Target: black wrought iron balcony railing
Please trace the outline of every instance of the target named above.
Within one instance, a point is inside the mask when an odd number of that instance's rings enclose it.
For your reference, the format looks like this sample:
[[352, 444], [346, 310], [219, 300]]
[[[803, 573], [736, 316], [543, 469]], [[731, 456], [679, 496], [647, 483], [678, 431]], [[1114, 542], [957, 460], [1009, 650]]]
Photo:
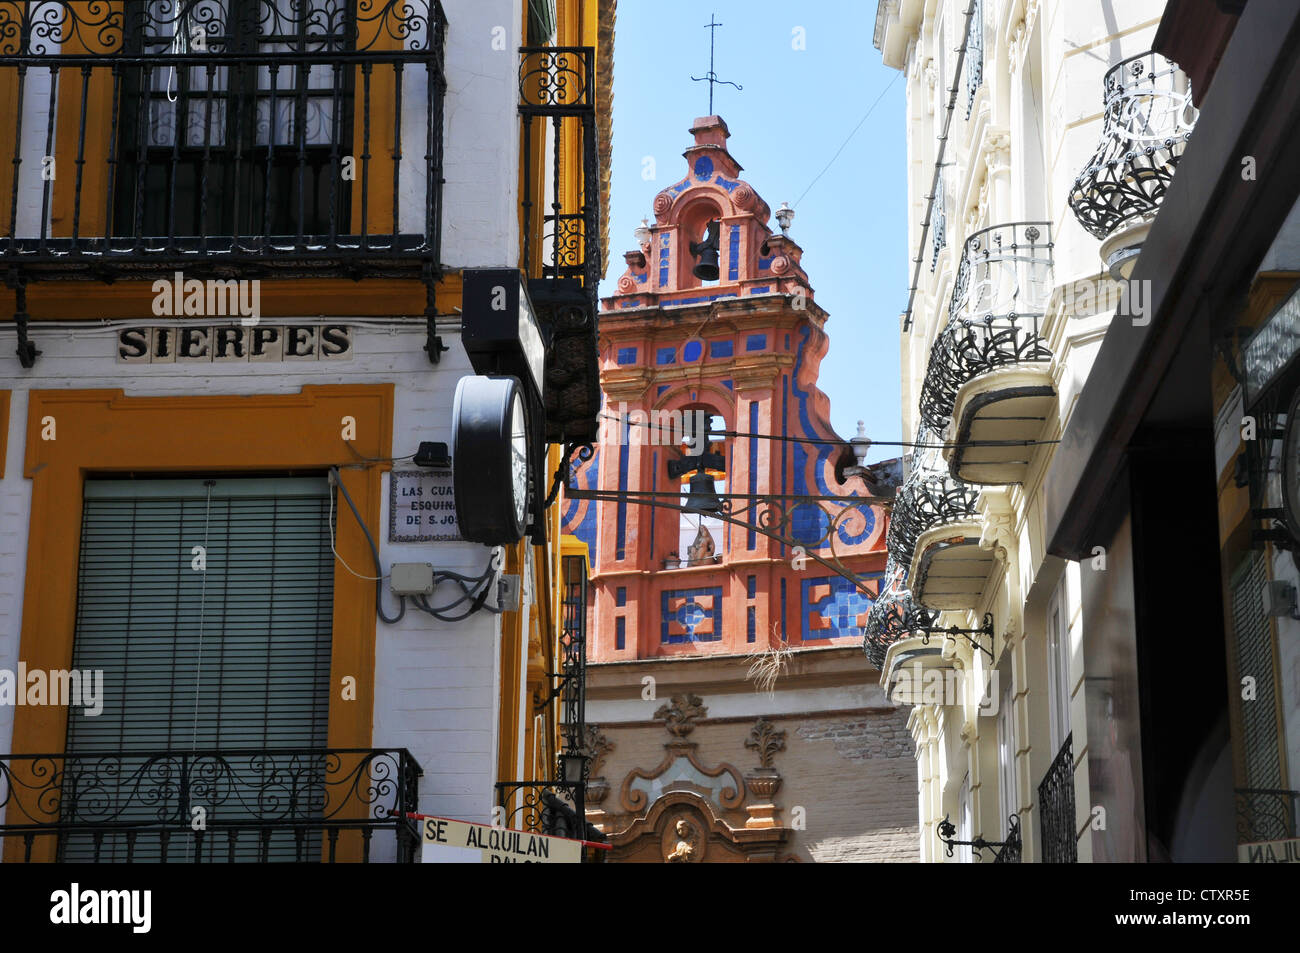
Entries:
[[587, 783], [593, 764], [599, 756], [585, 721], [586, 630], [589, 563], [584, 555], [570, 554], [562, 558], [563, 585], [562, 624], [559, 641], [559, 671], [551, 674], [556, 680], [545, 705], [560, 699], [559, 725], [562, 750], [554, 767], [554, 780], [530, 780], [497, 782], [496, 788], [501, 826], [517, 830], [582, 840], [603, 840], [603, 834], [586, 820]]
[[977, 489], [952, 477], [938, 456], [937, 441], [930, 432], [923, 428], [918, 433], [917, 442], [924, 447], [916, 451], [908, 475], [896, 496], [887, 537], [888, 555], [900, 566], [910, 566], [918, 540], [922, 534], [936, 526], [973, 519], [976, 515]]
[[12, 286], [33, 279], [143, 277], [183, 269], [187, 274], [320, 276], [324, 267], [349, 276], [435, 277], [439, 266], [442, 205], [445, 18], [439, 0], [128, 0], [122, 3], [0, 0], [0, 88], [10, 92], [0, 124], [0, 262]]
[[1235, 790], [1237, 823], [1237, 842], [1243, 844], [1292, 839], [1300, 835], [1300, 791], [1282, 789], [1244, 788]]
[[[596, 117], [597, 90], [594, 47], [525, 47], [520, 49], [519, 110], [523, 127], [523, 155], [532, 156], [537, 149], [551, 149], [549, 182], [530, 169], [524, 178], [519, 205], [525, 233], [522, 269], [529, 277], [529, 294], [553, 336], [546, 363], [545, 401], [549, 442], [582, 443], [596, 440], [600, 398], [597, 352], [597, 286], [603, 270], [600, 206], [602, 183]], [[580, 163], [580, 195], [565, 186], [574, 163]]]
[[948, 322], [933, 343], [920, 398], [920, 413], [925, 424], [935, 435], [942, 434], [950, 419], [959, 389], [968, 381], [997, 368], [1032, 362], [1050, 361], [1052, 356], [1041, 334], [1041, 322], [1051, 290], [1052, 246], [1050, 222], [1026, 222], [994, 226], [974, 233], [966, 239], [949, 306]]
[[1103, 240], [1124, 226], [1153, 218], [1170, 184], [1197, 117], [1188, 81], [1174, 62], [1155, 52], [1146, 52], [1116, 64], [1105, 74], [1103, 128], [1098, 149], [1075, 180], [1068, 202], [1080, 224], [1095, 237]]
[[406, 814], [415, 812], [421, 767], [406, 749], [267, 748], [182, 751], [107, 751], [38, 755], [0, 755], [0, 848], [6, 861], [53, 860], [71, 862], [327, 862], [392, 860], [414, 862], [419, 836]]
[[497, 783], [496, 790], [503, 826], [510, 829], [580, 840], [603, 841], [605, 836], [593, 825], [585, 820], [585, 783], [557, 781], [518, 781]]
[[1072, 734], [1064, 742], [1038, 787], [1038, 801], [1040, 808], [1040, 828], [1042, 843], [1042, 862], [1047, 863], [1073, 863], [1077, 861], [1077, 835], [1075, 824], [1074, 762], [1072, 752]]
[[[588, 564], [585, 556], [573, 554], [562, 556], [562, 565], [564, 592], [562, 606], [563, 617], [559, 640], [560, 681], [557, 690], [560, 701], [560, 724], [563, 747], [565, 751], [578, 752], [585, 746], [587, 732], [585, 719], [586, 629], [588, 602]], [[562, 776], [563, 767], [557, 764], [557, 776]]]
[[916, 604], [906, 586], [905, 571], [891, 556], [887, 563], [882, 590], [869, 611], [865, 625], [864, 651], [874, 666], [883, 671], [886, 654], [893, 644], [915, 634], [930, 622], [930, 614], [922, 607]]

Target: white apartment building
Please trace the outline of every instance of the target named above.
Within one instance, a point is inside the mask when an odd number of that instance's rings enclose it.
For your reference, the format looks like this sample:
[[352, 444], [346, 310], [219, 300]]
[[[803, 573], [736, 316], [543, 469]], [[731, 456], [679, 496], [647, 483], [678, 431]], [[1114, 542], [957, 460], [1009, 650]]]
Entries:
[[[1083, 573], [1103, 579], [1105, 551], [1090, 564], [1051, 557], [1044, 531], [1043, 479], [1116, 309], [1141, 307], [1117, 294], [1195, 121], [1184, 78], [1166, 58], [1150, 52], [1165, 0], [1107, 3], [1064, 0], [880, 0], [874, 40], [886, 63], [906, 76], [909, 288], [900, 326], [904, 433], [918, 441], [891, 517], [889, 585], [871, 613], [866, 645], [894, 699], [914, 704], [909, 726], [916, 744], [921, 860], [971, 860], [978, 850], [1002, 860], [1094, 860], [1088, 776], [1098, 753], [1126, 739], [1101, 737], [1100, 720], [1084, 706], [1086, 673], [1080, 646]], [[1102, 818], [1116, 837], [1126, 836], [1123, 817]]]

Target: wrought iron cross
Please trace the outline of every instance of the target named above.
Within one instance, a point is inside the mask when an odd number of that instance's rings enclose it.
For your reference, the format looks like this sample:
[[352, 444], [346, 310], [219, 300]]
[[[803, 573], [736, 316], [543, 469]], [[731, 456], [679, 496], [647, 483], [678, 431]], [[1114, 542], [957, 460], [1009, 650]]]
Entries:
[[693, 81], [707, 81], [709, 85], [709, 106], [708, 115], [713, 115], [713, 88], [715, 84], [725, 84], [734, 86], [738, 90], [743, 90], [743, 87], [736, 83], [719, 79], [714, 69], [714, 41], [716, 28], [724, 25], [714, 21], [714, 16], [711, 12], [710, 24], [703, 25], [710, 30], [710, 68], [704, 77], [691, 77]]

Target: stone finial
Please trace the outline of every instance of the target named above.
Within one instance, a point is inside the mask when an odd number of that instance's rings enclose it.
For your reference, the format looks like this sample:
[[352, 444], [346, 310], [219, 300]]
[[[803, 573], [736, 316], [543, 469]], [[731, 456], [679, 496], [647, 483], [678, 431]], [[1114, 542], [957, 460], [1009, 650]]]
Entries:
[[730, 134], [725, 121], [718, 115], [696, 118], [689, 132], [694, 136], [696, 145], [712, 145], [725, 148], [725, 143]]
[[774, 756], [777, 752], [785, 750], [786, 744], [785, 739], [787, 733], [783, 730], [776, 730], [772, 722], [765, 718], [760, 717], [754, 725], [748, 738], [743, 744], [747, 748], [756, 751], [759, 757], [760, 767], [766, 769], [772, 768]]
[[666, 730], [676, 738], [683, 739], [695, 729], [695, 721], [707, 717], [708, 708], [702, 703], [701, 697], [692, 693], [671, 696], [670, 703], [662, 705], [655, 713], [655, 719], [664, 721]]
[[585, 729], [585, 735], [582, 741], [582, 751], [590, 760], [590, 774], [593, 778], [601, 776], [604, 764], [610, 753], [615, 749], [615, 744], [609, 741], [598, 724], [588, 724]]

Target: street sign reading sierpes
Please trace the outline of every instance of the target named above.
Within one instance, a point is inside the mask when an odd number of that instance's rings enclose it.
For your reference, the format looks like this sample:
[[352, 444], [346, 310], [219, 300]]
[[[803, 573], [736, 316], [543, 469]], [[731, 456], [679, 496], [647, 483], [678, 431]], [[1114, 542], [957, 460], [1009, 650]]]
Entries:
[[536, 834], [487, 825], [434, 817], [422, 817], [423, 862], [430, 863], [581, 863], [582, 841]]

